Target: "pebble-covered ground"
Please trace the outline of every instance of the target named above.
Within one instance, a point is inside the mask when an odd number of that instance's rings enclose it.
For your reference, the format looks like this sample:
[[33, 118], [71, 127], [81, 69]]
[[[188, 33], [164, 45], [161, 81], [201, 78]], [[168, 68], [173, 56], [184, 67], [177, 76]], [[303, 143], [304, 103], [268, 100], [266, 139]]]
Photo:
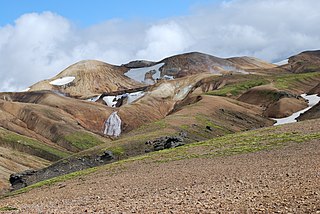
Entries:
[[[137, 161], [125, 164], [121, 167], [113, 170], [99, 170], [92, 174], [32, 190], [27, 193], [0, 200], [0, 208], [7, 206], [17, 208], [16, 213], [180, 213], [320, 213], [320, 140], [313, 140], [305, 143], [293, 143], [280, 149], [223, 157], [188, 159], [161, 163], [157, 162]], [[306, 128], [306, 132], [320, 130], [319, 120], [311, 122], [298, 124], [284, 127], [283, 130], [302, 130]]]

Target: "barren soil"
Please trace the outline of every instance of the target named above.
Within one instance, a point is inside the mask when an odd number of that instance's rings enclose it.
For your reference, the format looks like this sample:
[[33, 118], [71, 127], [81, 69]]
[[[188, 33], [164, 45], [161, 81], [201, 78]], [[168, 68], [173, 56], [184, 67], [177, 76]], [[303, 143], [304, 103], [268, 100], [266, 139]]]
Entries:
[[[224, 213], [228, 212], [245, 213], [320, 213], [320, 140], [313, 140], [308, 142], [299, 143], [291, 143], [281, 148], [251, 153], [230, 156], [207, 158], [194, 158], [177, 161], [161, 162], [155, 162], [143, 160], [126, 163], [111, 170], [103, 168], [92, 174], [32, 190], [24, 194], [0, 200], [0, 208], [8, 206], [19, 209], [15, 213], [151, 213]], [[280, 127], [276, 132], [301, 130], [305, 133], [319, 131], [319, 120], [313, 120]]]

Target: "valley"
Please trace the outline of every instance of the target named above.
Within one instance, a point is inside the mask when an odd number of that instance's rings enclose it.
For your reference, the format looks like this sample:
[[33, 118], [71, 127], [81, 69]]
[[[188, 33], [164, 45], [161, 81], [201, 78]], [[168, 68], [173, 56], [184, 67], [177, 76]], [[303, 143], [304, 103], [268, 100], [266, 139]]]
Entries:
[[[312, 106], [296, 119], [300, 122], [275, 126], [275, 119], [285, 118], [312, 105], [300, 94], [315, 95], [319, 93], [320, 69], [320, 51], [308, 51], [289, 57], [287, 62], [276, 65], [251, 57], [221, 58], [197, 52], [187, 53], [168, 57], [158, 62], [134, 61], [118, 66], [94, 60], [86, 60], [73, 64], [54, 77], [36, 83], [23, 92], [0, 92], [0, 192], [3, 197], [0, 201], [0, 210], [12, 207], [22, 212], [40, 211], [56, 213], [60, 210], [80, 210], [90, 212], [125, 212], [132, 209], [138, 212], [160, 211], [169, 207], [173, 211], [178, 213], [190, 199], [195, 206], [188, 208], [190, 212], [205, 212], [212, 209], [224, 212], [239, 211], [263, 212], [265, 208], [271, 212], [284, 212], [286, 207], [296, 207], [301, 200], [301, 207], [289, 212], [314, 212], [320, 210], [316, 202], [320, 198], [317, 169], [319, 164], [319, 103]], [[50, 191], [55, 193], [43, 199]], [[310, 189], [309, 182], [314, 188]]]

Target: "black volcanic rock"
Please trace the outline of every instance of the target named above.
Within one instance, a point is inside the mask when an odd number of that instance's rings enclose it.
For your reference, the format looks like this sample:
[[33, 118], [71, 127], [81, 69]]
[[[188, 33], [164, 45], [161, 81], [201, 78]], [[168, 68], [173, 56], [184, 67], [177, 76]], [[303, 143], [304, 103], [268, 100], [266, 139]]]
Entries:
[[156, 151], [172, 148], [173, 148], [184, 145], [183, 140], [184, 142], [183, 138], [175, 136], [164, 136], [166, 137], [161, 137], [153, 141], [149, 141], [145, 143], [148, 145], [152, 145], [153, 146], [153, 150]]

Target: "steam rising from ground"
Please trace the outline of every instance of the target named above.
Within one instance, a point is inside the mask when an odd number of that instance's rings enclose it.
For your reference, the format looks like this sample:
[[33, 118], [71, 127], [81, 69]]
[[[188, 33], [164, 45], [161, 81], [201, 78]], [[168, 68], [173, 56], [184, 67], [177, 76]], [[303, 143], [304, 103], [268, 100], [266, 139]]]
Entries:
[[316, 0], [233, 0], [217, 4], [205, 5], [191, 11], [189, 15], [184, 17], [176, 17], [151, 23], [116, 20], [107, 20], [106, 22], [83, 29], [77, 28], [71, 21], [51, 12], [25, 14], [17, 19], [13, 25], [0, 26], [0, 91], [10, 91], [23, 89], [37, 81], [52, 77], [60, 71], [71, 64], [84, 59], [96, 59], [116, 64], [121, 64], [136, 59], [159, 60], [170, 55], [191, 51], [199, 51], [222, 57], [248, 55], [271, 61], [279, 61], [306, 49], [320, 49], [320, 28], [316, 28], [320, 19], [320, 1]]

